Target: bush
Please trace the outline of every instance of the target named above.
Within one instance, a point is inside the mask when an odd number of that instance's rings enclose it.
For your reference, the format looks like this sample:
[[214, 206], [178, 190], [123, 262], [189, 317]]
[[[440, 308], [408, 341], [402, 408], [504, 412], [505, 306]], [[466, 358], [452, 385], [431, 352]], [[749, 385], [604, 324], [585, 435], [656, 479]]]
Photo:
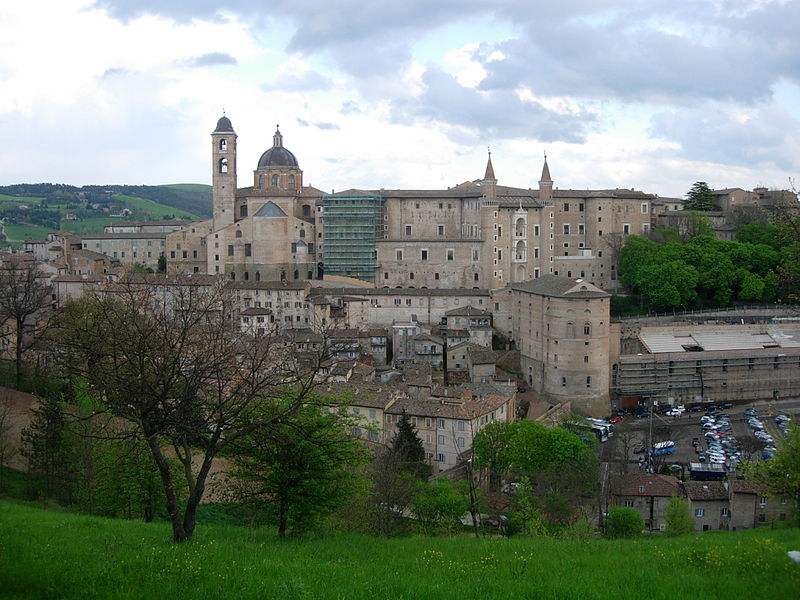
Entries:
[[609, 538], [624, 538], [633, 537], [639, 535], [644, 528], [644, 522], [642, 518], [633, 508], [629, 507], [612, 506], [609, 509], [606, 521], [606, 536]]
[[665, 535], [674, 536], [683, 535], [693, 532], [694, 528], [693, 520], [690, 513], [688, 501], [685, 497], [672, 496], [667, 507], [665, 516], [666, 524]]

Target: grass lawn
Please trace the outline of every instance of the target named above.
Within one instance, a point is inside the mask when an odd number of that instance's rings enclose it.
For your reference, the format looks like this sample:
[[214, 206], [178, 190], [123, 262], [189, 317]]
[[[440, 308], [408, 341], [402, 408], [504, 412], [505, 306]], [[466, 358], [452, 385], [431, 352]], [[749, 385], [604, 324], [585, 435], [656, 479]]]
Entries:
[[160, 204], [151, 200], [120, 194], [114, 194], [113, 198], [119, 201], [123, 201], [129, 206], [143, 211], [155, 218], [159, 219], [168, 216], [174, 215], [178, 218], [197, 219], [197, 215], [181, 209]]
[[518, 599], [547, 598], [618, 599], [773, 599], [798, 598], [800, 568], [785, 556], [788, 549], [800, 549], [800, 530], [789, 529], [697, 534], [673, 539], [657, 536], [630, 541], [525, 539], [424, 538], [380, 539], [347, 534], [331, 534], [327, 537], [279, 541], [272, 530], [200, 524], [193, 540], [179, 545], [170, 541], [170, 526], [73, 515], [0, 501], [0, 593], [4, 598], [121, 599], [289, 599], [312, 598], [353, 599]]
[[14, 196], [4, 194], [0, 194], [0, 202], [10, 202], [16, 204], [38, 205], [45, 199], [40, 197]]
[[21, 245], [26, 239], [44, 239], [51, 229], [27, 224], [5, 224], [3, 227], [8, 241], [12, 245]]

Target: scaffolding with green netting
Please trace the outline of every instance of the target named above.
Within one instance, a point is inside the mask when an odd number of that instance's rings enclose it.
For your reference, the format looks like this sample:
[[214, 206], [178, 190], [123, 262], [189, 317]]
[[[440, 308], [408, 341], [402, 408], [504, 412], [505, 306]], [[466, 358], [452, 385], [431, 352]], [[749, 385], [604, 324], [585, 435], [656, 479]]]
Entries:
[[371, 282], [375, 281], [378, 266], [376, 240], [384, 237], [383, 207], [385, 198], [378, 194], [344, 192], [335, 194], [324, 194], [323, 199], [323, 214], [324, 236], [323, 258], [325, 274], [352, 277]]

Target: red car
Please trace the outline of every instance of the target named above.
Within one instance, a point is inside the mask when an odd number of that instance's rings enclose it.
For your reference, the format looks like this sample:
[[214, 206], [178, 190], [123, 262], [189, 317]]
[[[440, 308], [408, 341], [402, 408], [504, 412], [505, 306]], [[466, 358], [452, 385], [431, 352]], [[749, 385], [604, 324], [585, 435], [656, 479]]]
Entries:
[[615, 424], [620, 422], [623, 420], [621, 416], [617, 415], [613, 415], [615, 416], [610, 417], [609, 422], [613, 424]]

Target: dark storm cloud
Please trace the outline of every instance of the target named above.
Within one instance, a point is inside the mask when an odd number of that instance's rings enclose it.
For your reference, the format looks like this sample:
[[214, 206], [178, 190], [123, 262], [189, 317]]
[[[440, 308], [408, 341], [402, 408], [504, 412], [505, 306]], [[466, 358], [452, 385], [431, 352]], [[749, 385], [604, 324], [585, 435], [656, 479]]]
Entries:
[[[270, 4], [270, 17], [291, 19], [296, 29], [286, 49], [307, 54], [328, 53], [345, 73], [360, 77], [402, 72], [411, 59], [410, 47], [418, 38], [442, 25], [480, 16], [485, 17], [489, 30], [493, 19], [514, 24], [522, 34], [515, 40], [482, 46], [483, 57], [499, 49], [506, 59], [488, 63], [484, 89], [513, 89], [525, 84], [538, 94], [599, 96], [631, 100], [668, 101], [698, 98], [732, 98], [749, 102], [769, 94], [769, 86], [782, 77], [800, 80], [800, 45], [797, 34], [800, 12], [799, 2], [757, 4], [752, 0], [678, 2], [658, 0], [566, 0], [556, 3], [511, 0], [375, 1], [343, 0], [333, 3], [320, 0], [277, 0]], [[156, 13], [180, 20], [220, 16], [220, 3], [205, 0], [99, 0], [95, 3], [121, 19], [135, 17], [145, 13]], [[223, 10], [253, 18], [264, 14], [263, 4], [256, 0], [229, 0]]]
[[521, 100], [513, 91], [494, 91], [486, 93], [462, 86], [450, 75], [436, 69], [429, 69], [423, 76], [424, 90], [419, 97], [395, 102], [393, 119], [400, 122], [419, 119], [426, 119], [476, 129], [483, 138], [534, 138], [544, 141], [580, 142], [584, 140], [588, 126], [595, 119], [591, 113], [567, 114], [557, 113], [535, 102]]
[[213, 52], [189, 59], [184, 63], [190, 67], [202, 67], [224, 65], [236, 65], [237, 63], [236, 59], [227, 53]]
[[278, 91], [297, 92], [320, 91], [326, 90], [331, 88], [333, 83], [329, 78], [315, 71], [307, 71], [298, 75], [282, 76], [261, 85], [261, 89], [265, 91]]

